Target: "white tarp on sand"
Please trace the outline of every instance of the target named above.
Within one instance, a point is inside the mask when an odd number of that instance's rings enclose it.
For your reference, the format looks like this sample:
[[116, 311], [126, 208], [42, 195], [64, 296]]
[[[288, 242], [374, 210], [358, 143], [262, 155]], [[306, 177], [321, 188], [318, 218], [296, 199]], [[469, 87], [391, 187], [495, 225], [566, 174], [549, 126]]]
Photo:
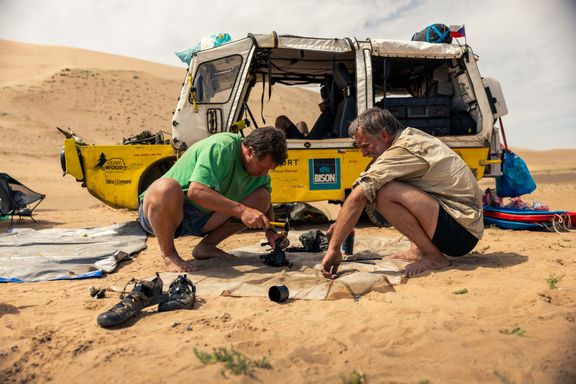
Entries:
[[[339, 271], [340, 277], [334, 281], [324, 278], [320, 272], [320, 261], [325, 253], [287, 253], [288, 260], [293, 263], [292, 268], [285, 267], [277, 268], [266, 266], [259, 257], [269, 252], [259, 244], [230, 251], [238, 257], [234, 259], [212, 259], [199, 262], [199, 271], [187, 274], [197, 287], [197, 296], [201, 298], [220, 295], [242, 297], [267, 297], [270, 286], [283, 284], [289, 288], [289, 299], [325, 300], [323, 299], [356, 298], [371, 291], [383, 291], [392, 290], [393, 285], [401, 283], [403, 274], [399, 272], [406, 264], [398, 260], [368, 260], [369, 264], [354, 262], [342, 262]], [[393, 238], [356, 235], [354, 259], [372, 258], [385, 256], [409, 248], [409, 242], [404, 238]], [[175, 273], [160, 273], [166, 291], [170, 283], [179, 274]], [[303, 232], [291, 231], [289, 236], [292, 245], [300, 245], [298, 238]]]

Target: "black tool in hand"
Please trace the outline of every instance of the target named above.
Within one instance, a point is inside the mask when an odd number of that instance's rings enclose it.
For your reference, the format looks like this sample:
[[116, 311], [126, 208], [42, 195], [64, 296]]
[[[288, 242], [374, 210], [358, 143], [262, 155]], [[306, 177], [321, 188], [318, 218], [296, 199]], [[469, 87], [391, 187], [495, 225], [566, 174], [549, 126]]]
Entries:
[[[280, 228], [283, 230], [279, 234], [279, 236], [276, 240], [276, 244], [273, 250], [269, 253], [260, 257], [264, 262], [267, 265], [275, 267], [288, 266], [290, 269], [294, 263], [289, 262], [287, 258], [284, 250], [281, 246], [282, 240], [287, 237], [290, 227], [288, 219], [283, 222], [269, 221], [271, 228]], [[230, 218], [230, 222], [237, 223], [241, 223], [240, 219], [234, 217]], [[263, 246], [271, 244], [268, 242], [264, 242], [260, 244]]]

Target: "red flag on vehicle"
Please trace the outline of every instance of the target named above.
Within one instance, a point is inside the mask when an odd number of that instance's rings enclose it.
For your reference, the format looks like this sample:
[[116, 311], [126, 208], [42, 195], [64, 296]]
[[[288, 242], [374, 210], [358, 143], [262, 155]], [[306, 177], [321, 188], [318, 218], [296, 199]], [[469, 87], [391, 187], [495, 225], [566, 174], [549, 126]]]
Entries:
[[456, 38], [461, 37], [465, 37], [465, 29], [464, 25], [451, 25], [450, 28], [450, 36]]

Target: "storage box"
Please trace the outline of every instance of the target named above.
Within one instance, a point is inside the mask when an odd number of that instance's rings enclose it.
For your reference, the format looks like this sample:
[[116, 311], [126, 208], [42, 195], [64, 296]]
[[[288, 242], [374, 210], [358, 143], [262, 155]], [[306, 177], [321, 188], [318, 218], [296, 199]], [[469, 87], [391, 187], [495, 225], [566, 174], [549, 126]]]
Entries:
[[419, 129], [434, 136], [445, 136], [451, 134], [451, 122], [450, 118], [410, 118], [406, 119], [401, 119], [400, 122], [405, 126]]
[[415, 98], [411, 97], [407, 98], [401, 97], [403, 98], [386, 98], [382, 103], [385, 109], [388, 109], [397, 119], [416, 118], [448, 118], [450, 115], [450, 97], [427, 97]]

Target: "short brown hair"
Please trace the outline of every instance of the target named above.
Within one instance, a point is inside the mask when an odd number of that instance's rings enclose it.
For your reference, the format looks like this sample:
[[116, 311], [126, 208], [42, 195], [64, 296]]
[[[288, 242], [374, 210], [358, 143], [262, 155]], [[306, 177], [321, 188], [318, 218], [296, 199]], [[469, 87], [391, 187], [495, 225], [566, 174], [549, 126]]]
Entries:
[[247, 147], [252, 147], [258, 160], [261, 160], [270, 155], [273, 161], [278, 165], [284, 163], [287, 158], [287, 144], [285, 135], [283, 131], [273, 127], [268, 126], [254, 129], [252, 132], [243, 139], [243, 144]]

